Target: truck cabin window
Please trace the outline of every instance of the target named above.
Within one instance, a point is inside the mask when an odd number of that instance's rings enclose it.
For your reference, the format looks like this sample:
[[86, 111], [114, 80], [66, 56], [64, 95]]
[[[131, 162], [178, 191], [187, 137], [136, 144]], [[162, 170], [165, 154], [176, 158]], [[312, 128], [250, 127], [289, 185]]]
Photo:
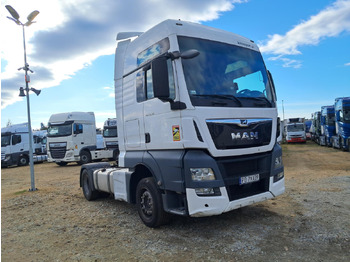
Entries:
[[113, 127], [109, 128], [105, 128], [103, 132], [103, 137], [116, 137], [118, 136], [117, 131], [117, 127]]
[[5, 147], [9, 145], [10, 145], [11, 135], [9, 135], [1, 134], [1, 147]]
[[[153, 88], [152, 73], [150, 66], [146, 66], [145, 69], [142, 70], [138, 72], [136, 78], [137, 102], [141, 102], [154, 98]], [[175, 98], [175, 85], [174, 80], [173, 69], [171, 59], [168, 59], [167, 62], [168, 73], [169, 85], [170, 99], [174, 100]]]
[[271, 88], [269, 83], [265, 66], [261, 55], [259, 52], [243, 47], [207, 40], [178, 36], [180, 52], [192, 49], [197, 49], [200, 53], [197, 57], [190, 59], [182, 59], [183, 69], [189, 95], [194, 106], [260, 107], [274, 107], [274, 102]]
[[53, 137], [68, 136], [72, 134], [72, 124], [70, 123], [71, 124], [53, 125], [49, 125], [47, 132], [47, 136], [49, 137]]

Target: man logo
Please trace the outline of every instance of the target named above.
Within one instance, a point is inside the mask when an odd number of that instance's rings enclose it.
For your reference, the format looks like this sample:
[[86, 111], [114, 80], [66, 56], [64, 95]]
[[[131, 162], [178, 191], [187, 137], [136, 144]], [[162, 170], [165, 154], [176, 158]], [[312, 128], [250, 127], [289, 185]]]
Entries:
[[243, 132], [242, 135], [239, 131], [238, 133], [231, 133], [232, 140], [258, 140], [258, 132]]

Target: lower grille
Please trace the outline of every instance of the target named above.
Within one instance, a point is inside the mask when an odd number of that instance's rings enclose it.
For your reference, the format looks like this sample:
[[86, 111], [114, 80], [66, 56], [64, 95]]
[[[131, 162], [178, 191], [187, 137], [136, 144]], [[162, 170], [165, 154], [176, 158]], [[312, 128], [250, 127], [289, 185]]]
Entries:
[[[265, 154], [258, 154], [253, 156], [245, 157], [235, 157], [237, 158], [227, 160], [223, 158], [218, 160], [218, 164], [225, 183], [226, 188], [229, 196], [230, 201], [236, 200], [242, 198], [251, 196], [265, 192], [269, 191], [269, 182], [271, 167], [271, 153]], [[249, 184], [239, 185], [239, 178], [245, 176], [253, 175], [255, 174], [259, 174], [260, 180]]]
[[53, 147], [55, 148], [50, 148], [51, 157], [55, 159], [61, 159], [65, 157], [66, 149], [66, 147]]

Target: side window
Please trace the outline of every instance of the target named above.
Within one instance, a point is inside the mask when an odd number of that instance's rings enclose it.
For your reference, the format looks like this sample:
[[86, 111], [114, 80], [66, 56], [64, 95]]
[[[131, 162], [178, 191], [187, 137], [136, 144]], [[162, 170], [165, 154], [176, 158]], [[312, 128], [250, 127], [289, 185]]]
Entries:
[[[152, 75], [152, 71], [150, 67], [151, 66], [146, 66], [143, 70], [137, 73], [136, 80], [136, 86], [137, 102], [142, 102], [146, 100], [154, 98], [153, 86]], [[170, 94], [170, 98], [174, 100], [175, 98], [175, 86], [173, 70], [171, 59], [167, 59], [168, 70], [169, 88]]]
[[145, 84], [146, 94], [146, 99], [150, 99], [154, 98], [153, 86], [152, 75], [152, 71], [153, 70], [149, 69], [145, 72], [145, 80], [146, 86]]
[[12, 138], [12, 145], [17, 145], [15, 144], [21, 143], [21, 135], [13, 135]]
[[83, 125], [81, 124], [74, 123], [73, 128], [74, 135], [75, 134], [79, 134], [83, 133]]

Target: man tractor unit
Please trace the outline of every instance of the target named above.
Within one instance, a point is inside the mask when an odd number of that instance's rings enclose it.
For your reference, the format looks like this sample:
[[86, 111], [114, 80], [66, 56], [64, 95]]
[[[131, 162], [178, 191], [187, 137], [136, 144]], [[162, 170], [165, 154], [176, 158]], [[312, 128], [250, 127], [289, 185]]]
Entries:
[[267, 71], [261, 54], [256, 44], [250, 40], [232, 33], [188, 22], [173, 20], [166, 20], [144, 33], [119, 33], [117, 37], [117, 46], [115, 56], [115, 87], [116, 109], [119, 143], [119, 151], [118, 168], [106, 163], [94, 163], [81, 166], [80, 185], [87, 200], [92, 200], [106, 193], [112, 193], [115, 199], [136, 204], [141, 219], [148, 227], [157, 227], [168, 222], [170, 214], [197, 217], [217, 215], [278, 196], [285, 191], [282, 157], [282, 150], [277, 141], [279, 127], [275, 89], [271, 74]]

